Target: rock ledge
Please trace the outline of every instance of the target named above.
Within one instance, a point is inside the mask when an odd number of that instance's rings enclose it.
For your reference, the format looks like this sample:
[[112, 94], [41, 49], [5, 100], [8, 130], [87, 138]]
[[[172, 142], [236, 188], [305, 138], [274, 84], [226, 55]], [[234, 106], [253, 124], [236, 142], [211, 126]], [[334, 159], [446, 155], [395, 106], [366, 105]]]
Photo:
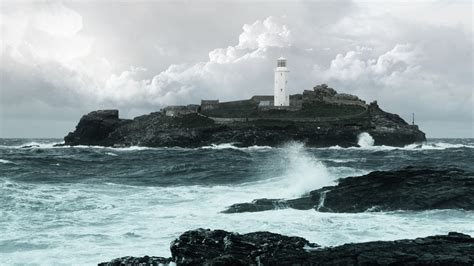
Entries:
[[126, 257], [98, 264], [102, 266], [135, 265], [167, 265], [172, 262], [178, 265], [472, 265], [474, 261], [474, 239], [468, 235], [452, 232], [446, 235], [431, 236], [412, 240], [380, 241], [342, 245], [335, 247], [322, 248], [300, 237], [290, 237], [268, 232], [256, 232], [242, 235], [221, 230], [198, 229], [183, 233], [180, 237], [171, 243], [172, 258], [145, 257], [141, 258]]

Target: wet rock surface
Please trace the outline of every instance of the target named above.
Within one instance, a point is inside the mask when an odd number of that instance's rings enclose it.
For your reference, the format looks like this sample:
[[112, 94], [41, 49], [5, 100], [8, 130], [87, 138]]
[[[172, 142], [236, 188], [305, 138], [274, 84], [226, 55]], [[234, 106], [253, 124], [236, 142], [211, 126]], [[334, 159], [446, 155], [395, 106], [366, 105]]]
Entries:
[[331, 248], [327, 248], [311, 252], [308, 260], [311, 265], [471, 265], [474, 261], [474, 239], [468, 235], [452, 232], [447, 235], [433, 236], [411, 240], [383, 241], [377, 241], [364, 243], [348, 244]]
[[114, 138], [110, 138], [111, 133], [118, 129], [121, 126], [128, 124], [131, 120], [119, 119], [119, 114], [118, 110], [97, 110], [83, 116], [76, 127], [75, 131], [68, 134], [64, 139], [67, 145], [95, 145], [110, 146], [117, 142], [118, 140]]
[[139, 257], [125, 256], [127, 257], [117, 258], [109, 262], [105, 262], [97, 264], [100, 266], [112, 266], [133, 265], [147, 265], [151, 266], [168, 265], [172, 262], [171, 258], [156, 257], [150, 256]]
[[183, 233], [180, 237], [171, 243], [172, 259], [158, 258], [154, 261], [149, 262], [153, 257], [134, 258], [129, 256], [98, 264], [102, 266], [109, 265], [154, 265], [159, 261], [165, 265], [171, 262], [181, 265], [471, 265], [474, 261], [474, 239], [467, 235], [453, 232], [446, 235], [433, 236], [411, 240], [379, 241], [343, 245], [335, 247], [322, 248], [300, 237], [290, 237], [268, 232], [255, 232], [242, 235], [221, 230], [198, 229]]
[[219, 264], [223, 262], [229, 263], [231, 262], [235, 265], [247, 265], [259, 261], [265, 263], [278, 262], [284, 264], [289, 264], [298, 262], [307, 255], [306, 248], [315, 248], [319, 246], [311, 243], [305, 239], [300, 237], [290, 237], [278, 234], [267, 232], [255, 232], [242, 235], [221, 230], [211, 230], [197, 229], [199, 230], [189, 231], [184, 233], [177, 239], [171, 243], [171, 251], [173, 260], [181, 265]]
[[363, 176], [341, 178], [338, 185], [325, 187], [315, 190], [300, 198], [287, 200], [283, 199], [259, 199], [249, 203], [234, 204], [222, 212], [227, 213], [254, 212], [286, 208], [303, 209], [301, 210], [315, 209], [322, 212], [346, 212], [351, 213], [369, 211], [418, 210], [445, 209], [455, 209], [474, 210], [474, 173], [464, 171], [456, 168], [446, 169], [428, 169], [409, 167], [400, 170], [390, 171], [375, 171]]

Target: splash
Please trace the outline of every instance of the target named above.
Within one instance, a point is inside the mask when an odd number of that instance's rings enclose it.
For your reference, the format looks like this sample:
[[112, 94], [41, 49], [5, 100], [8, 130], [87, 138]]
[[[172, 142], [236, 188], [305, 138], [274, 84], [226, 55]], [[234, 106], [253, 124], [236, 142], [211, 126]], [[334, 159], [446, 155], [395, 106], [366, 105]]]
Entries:
[[358, 145], [363, 148], [365, 148], [372, 147], [374, 144], [374, 140], [370, 134], [366, 132], [365, 132], [358, 134]]
[[323, 206], [324, 208], [324, 204], [326, 197], [326, 195], [328, 191], [324, 191], [320, 193], [320, 197], [318, 205], [316, 209], [316, 211], [319, 211]]
[[315, 189], [321, 188], [321, 187], [334, 184], [334, 179], [330, 174], [326, 166], [319, 160], [306, 151], [302, 143], [293, 142], [288, 144], [281, 149], [283, 156], [283, 160], [281, 163], [280, 167], [283, 166], [283, 181], [281, 185], [283, 185], [283, 195], [289, 197], [294, 197], [303, 195]]

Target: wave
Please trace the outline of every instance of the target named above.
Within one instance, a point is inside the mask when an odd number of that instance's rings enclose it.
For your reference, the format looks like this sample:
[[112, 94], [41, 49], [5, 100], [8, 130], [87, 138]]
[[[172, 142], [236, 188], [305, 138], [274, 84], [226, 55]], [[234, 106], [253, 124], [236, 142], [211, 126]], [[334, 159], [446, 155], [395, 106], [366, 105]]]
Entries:
[[226, 143], [222, 144], [212, 144], [209, 146], [204, 146], [197, 149], [206, 149], [221, 150], [226, 149], [245, 150], [260, 150], [271, 149], [274, 147], [268, 146], [257, 146], [257, 145], [246, 147], [237, 147], [232, 144], [234, 143]]
[[9, 146], [5, 145], [1, 145], [0, 147], [5, 148], [15, 148], [28, 149], [32, 149], [36, 148], [43, 149], [57, 148], [61, 148], [63, 146], [55, 146], [58, 145], [65, 143], [63, 142], [39, 142], [33, 141], [31, 142], [27, 142], [19, 145]]
[[337, 163], [342, 163], [359, 162], [366, 162], [367, 159], [365, 158], [359, 158], [343, 159], [334, 159], [328, 158], [326, 159], [322, 159], [322, 161], [332, 162]]
[[[77, 146], [64, 145], [64, 142], [45, 142], [31, 141], [18, 145], [0, 145], [0, 148], [15, 149], [67, 149], [71, 148], [80, 149], [103, 149], [115, 151], [132, 151], [155, 150], [197, 150], [201, 149], [214, 150], [224, 150], [228, 149], [248, 151], [256, 150], [285, 149], [285, 146], [281, 147], [261, 146], [238, 147], [233, 143], [213, 144], [195, 148], [169, 147], [154, 147], [140, 146], [118, 147], [110, 147], [94, 145], [75, 145]], [[474, 149], [474, 144], [470, 143], [466, 144], [441, 142], [416, 144], [410, 144], [403, 147], [399, 147], [382, 145], [373, 145], [374, 141], [370, 134], [364, 132], [358, 135], [358, 143], [359, 147], [342, 147], [338, 145], [321, 148], [317, 148], [305, 147], [310, 149], [351, 150], [385, 151], [398, 150], [416, 151], [421, 150], [435, 150], [456, 149], [463, 148]]]
[[8, 160], [2, 159], [0, 159], [0, 163], [7, 164], [14, 164], [14, 162]]
[[307, 152], [303, 143], [296, 142], [292, 142], [282, 147], [281, 151], [282, 155], [281, 158], [274, 167], [282, 168], [282, 174], [280, 177], [280, 184], [283, 190], [281, 196], [290, 197], [300, 196], [320, 187], [334, 184], [336, 179], [330, 172], [323, 162], [311, 154]]
[[94, 145], [78, 145], [74, 146], [68, 145], [64, 145], [64, 142], [43, 142], [45, 143], [39, 142], [34, 141], [32, 142], [28, 142], [18, 145], [0, 145], [0, 148], [21, 149], [67, 149], [71, 148], [82, 149], [105, 149], [121, 151], [137, 151], [141, 150], [160, 149], [171, 149], [166, 147], [160, 148], [149, 147], [141, 146], [117, 147], [110, 147]]
[[342, 147], [337, 145], [325, 148], [318, 148], [316, 149], [347, 150], [358, 150], [379, 151], [403, 150], [409, 151], [430, 150], [439, 150], [454, 149], [465, 148], [474, 149], [474, 145], [458, 144], [454, 144], [442, 142], [436, 143], [411, 144], [410, 144], [403, 147], [387, 146], [386, 145], [353, 147]]
[[367, 132], [363, 132], [358, 135], [358, 145], [361, 147], [366, 148], [371, 147], [373, 146], [375, 141], [374, 140], [372, 136], [368, 133]]

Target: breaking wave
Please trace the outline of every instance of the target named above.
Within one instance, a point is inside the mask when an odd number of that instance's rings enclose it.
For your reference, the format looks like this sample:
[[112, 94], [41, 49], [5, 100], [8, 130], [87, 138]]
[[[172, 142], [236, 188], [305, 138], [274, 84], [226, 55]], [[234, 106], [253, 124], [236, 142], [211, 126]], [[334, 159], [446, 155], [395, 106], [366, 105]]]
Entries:
[[317, 148], [320, 149], [345, 150], [367, 150], [380, 151], [403, 150], [409, 151], [430, 150], [438, 150], [455, 149], [466, 148], [470, 149], [474, 149], [474, 145], [458, 144], [454, 144], [439, 142], [437, 143], [430, 143], [410, 144], [402, 147], [388, 146], [384, 145], [364, 146], [359, 143], [360, 147], [342, 147], [337, 145], [326, 148]]
[[257, 145], [246, 147], [238, 147], [233, 145], [235, 144], [231, 143], [226, 143], [222, 144], [213, 144], [209, 146], [204, 146], [197, 149], [202, 149], [221, 150], [227, 149], [244, 150], [253, 150], [268, 149], [272, 149], [272, 147], [270, 146], [257, 146]]
[[372, 147], [374, 144], [374, 140], [372, 136], [368, 133], [367, 132], [363, 132], [358, 135], [358, 145], [363, 148], [365, 148]]
[[281, 176], [282, 180], [281, 184], [283, 189], [281, 196], [288, 197], [293, 197], [300, 196], [318, 188], [329, 185], [334, 184], [335, 178], [330, 173], [322, 161], [306, 151], [303, 143], [293, 142], [286, 145], [281, 149], [280, 154], [283, 155], [278, 163], [280, 168], [282, 169], [282, 174]]
[[0, 159], [0, 163], [7, 164], [13, 164], [13, 162], [8, 160], [2, 159]]
[[[132, 151], [155, 150], [197, 150], [201, 149], [214, 150], [221, 150], [230, 149], [247, 151], [254, 150], [284, 149], [288, 147], [288, 144], [282, 147], [260, 146], [239, 147], [232, 143], [215, 144], [194, 148], [168, 147], [154, 147], [140, 146], [118, 147], [108, 147], [92, 145], [81, 145], [73, 146], [63, 145], [64, 141], [53, 141], [49, 140], [44, 142], [38, 141], [31, 141], [20, 143], [13, 145], [0, 145], [0, 148], [33, 150], [36, 149], [68, 149], [72, 148], [77, 149], [101, 149], [115, 151]], [[436, 142], [430, 141], [424, 143], [412, 144], [400, 147], [381, 145], [374, 145], [374, 139], [369, 133], [365, 132], [358, 135], [358, 143], [359, 147], [342, 147], [337, 145], [324, 148], [313, 148], [316, 149], [328, 149], [337, 150], [341, 149], [376, 150], [386, 151], [395, 150], [415, 150], [435, 150], [456, 149], [463, 148], [474, 149], [474, 144], [471, 142], [463, 144], [459, 143], [449, 143], [441, 141]]]

